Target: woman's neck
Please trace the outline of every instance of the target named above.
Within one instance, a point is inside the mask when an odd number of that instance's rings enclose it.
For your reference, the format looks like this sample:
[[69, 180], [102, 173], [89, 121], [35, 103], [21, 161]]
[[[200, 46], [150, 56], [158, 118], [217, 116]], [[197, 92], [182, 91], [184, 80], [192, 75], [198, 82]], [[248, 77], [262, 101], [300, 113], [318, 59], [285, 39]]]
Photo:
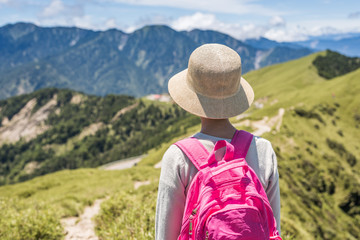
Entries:
[[233, 139], [232, 138], [235, 133], [236, 129], [230, 122], [229, 119], [215, 119], [201, 118], [201, 125], [202, 123], [201, 129], [201, 133], [221, 138]]

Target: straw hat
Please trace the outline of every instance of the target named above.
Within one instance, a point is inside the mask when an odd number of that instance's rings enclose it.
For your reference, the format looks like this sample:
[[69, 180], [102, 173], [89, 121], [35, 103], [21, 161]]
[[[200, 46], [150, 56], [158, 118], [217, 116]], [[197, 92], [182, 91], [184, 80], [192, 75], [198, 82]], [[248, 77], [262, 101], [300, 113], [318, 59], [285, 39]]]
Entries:
[[217, 44], [205, 44], [194, 50], [189, 59], [188, 68], [175, 75], [169, 80], [168, 87], [169, 92], [174, 101], [181, 107], [192, 114], [202, 117], [214, 119], [222, 119], [235, 116], [243, 112], [249, 108], [254, 98], [254, 93], [252, 88], [246, 80], [241, 77], [241, 60], [239, 55], [233, 50], [225, 45]]

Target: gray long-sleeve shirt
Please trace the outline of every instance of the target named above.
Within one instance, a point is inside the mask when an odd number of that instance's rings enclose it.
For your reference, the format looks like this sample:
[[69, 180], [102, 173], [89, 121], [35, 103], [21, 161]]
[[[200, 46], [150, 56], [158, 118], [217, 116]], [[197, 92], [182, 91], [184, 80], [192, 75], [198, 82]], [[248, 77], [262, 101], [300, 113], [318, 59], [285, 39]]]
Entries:
[[[180, 234], [181, 226], [187, 191], [193, 178], [198, 171], [189, 159], [176, 145], [172, 145], [164, 154], [161, 165], [162, 166], [159, 184], [157, 203], [155, 229], [155, 240], [176, 240]], [[277, 159], [271, 144], [268, 140], [254, 136], [245, 159], [250, 167], [255, 171], [266, 192], [276, 220], [277, 228], [280, 234], [280, 201], [279, 178], [277, 166]], [[212, 151], [216, 142], [223, 139], [216, 137], [200, 133], [198, 133], [193, 136], [199, 140], [210, 153]], [[224, 152], [219, 151], [219, 155], [224, 154]], [[232, 139], [224, 139], [230, 142]]]

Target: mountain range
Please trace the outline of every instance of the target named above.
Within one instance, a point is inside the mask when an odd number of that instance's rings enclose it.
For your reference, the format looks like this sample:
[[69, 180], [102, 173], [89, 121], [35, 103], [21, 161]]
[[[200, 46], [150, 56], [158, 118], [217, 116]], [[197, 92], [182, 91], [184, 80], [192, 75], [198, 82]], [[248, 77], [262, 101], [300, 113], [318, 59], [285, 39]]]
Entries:
[[303, 41], [285, 42], [278, 42], [274, 41], [261, 37], [257, 39], [248, 39], [244, 41], [247, 44], [259, 48], [268, 50], [277, 47], [286, 47], [290, 48], [295, 49], [307, 48], [313, 50], [314, 52], [321, 51], [329, 49], [330, 50], [335, 51], [347, 56], [360, 57], [360, 33], [347, 33], [345, 34], [335, 34], [311, 37], [307, 40]]
[[316, 51], [322, 51], [320, 50], [330, 49], [338, 52], [347, 56], [360, 57], [360, 33], [349, 33], [347, 34], [338, 34], [328, 35], [317, 37], [313, 37], [308, 40], [304, 41], [294, 42], [298, 45], [305, 47], [310, 48]]
[[268, 65], [283, 62], [310, 54], [314, 51], [300, 46], [280, 44], [275, 42], [266, 48], [240, 41], [220, 32], [200, 30], [178, 32], [166, 26], [157, 25], [144, 27], [128, 34], [116, 29], [110, 29], [106, 31], [96, 31], [81, 29], [73, 27], [40, 27], [30, 23], [7, 24], [0, 28], [0, 97], [2, 99], [12, 96], [30, 92], [46, 87], [68, 88], [84, 92], [89, 94], [104, 95], [111, 93], [132, 95], [138, 97], [153, 93], [160, 93], [167, 92], [167, 81], [174, 74], [186, 68], [190, 53], [197, 47], [205, 43], [219, 43], [227, 45], [237, 51], [242, 58], [243, 73]]

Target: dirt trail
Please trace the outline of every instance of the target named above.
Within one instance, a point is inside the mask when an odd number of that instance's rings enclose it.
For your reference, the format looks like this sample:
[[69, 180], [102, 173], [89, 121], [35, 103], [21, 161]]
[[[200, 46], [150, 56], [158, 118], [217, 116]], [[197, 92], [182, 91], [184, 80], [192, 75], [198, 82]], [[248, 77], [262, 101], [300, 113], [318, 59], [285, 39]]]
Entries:
[[64, 228], [66, 233], [65, 240], [98, 240], [94, 230], [95, 224], [92, 219], [95, 216], [99, 213], [101, 203], [106, 199], [99, 199], [94, 202], [95, 203], [91, 206], [86, 207], [82, 215], [78, 217], [73, 217], [62, 219], [61, 222]]
[[101, 168], [105, 170], [120, 170], [130, 168], [134, 166], [143, 159], [145, 155], [142, 155], [138, 156], [126, 159], [115, 161], [102, 166]]
[[[83, 214], [78, 217], [65, 218], [60, 221], [65, 230], [65, 240], [99, 240], [94, 231], [95, 225], [92, 219], [99, 214], [101, 204], [107, 198], [103, 199], [97, 199], [92, 206], [85, 207]], [[106, 170], [120, 170], [130, 168], [136, 165], [145, 155], [135, 157], [126, 159], [113, 162], [105, 165], [100, 168]], [[137, 189], [141, 186], [150, 184], [150, 181], [146, 181], [142, 182], [134, 182], [134, 188]]]
[[149, 185], [151, 183], [148, 179], [147, 181], [141, 181], [143, 182], [139, 181], [135, 182], [134, 184], [134, 188], [137, 189], [142, 186], [147, 185]]
[[283, 115], [285, 114], [285, 109], [281, 108], [280, 108], [277, 115], [271, 118], [267, 116], [266, 116], [262, 119], [258, 121], [256, 121], [244, 120], [234, 125], [237, 126], [247, 126], [253, 128], [255, 131], [251, 133], [256, 136], [260, 136], [266, 132], [270, 132], [273, 127], [275, 127], [275, 131], [280, 131], [280, 129], [282, 122]]

